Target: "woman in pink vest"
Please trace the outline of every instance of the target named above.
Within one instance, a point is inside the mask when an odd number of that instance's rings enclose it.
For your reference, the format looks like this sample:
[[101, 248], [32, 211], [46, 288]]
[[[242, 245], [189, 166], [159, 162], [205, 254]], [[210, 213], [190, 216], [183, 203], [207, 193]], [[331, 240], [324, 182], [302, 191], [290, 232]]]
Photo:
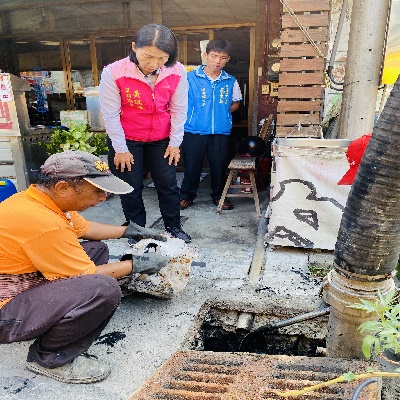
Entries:
[[164, 25], [150, 24], [141, 28], [137, 33], [128, 57], [117, 61], [105, 67], [102, 73], [100, 87], [100, 101], [109, 143], [109, 162], [114, 174], [128, 183], [134, 188], [133, 192], [120, 196], [123, 210], [127, 222], [132, 221], [144, 227], [146, 223], [146, 213], [142, 197], [144, 166], [150, 171], [158, 196], [160, 209], [167, 233], [188, 243], [192, 238], [180, 228], [180, 214], [179, 191], [176, 179], [176, 166], [180, 158], [179, 146], [182, 142], [187, 111], [188, 89], [186, 71], [181, 63], [177, 62], [178, 54], [178, 45], [175, 35]]

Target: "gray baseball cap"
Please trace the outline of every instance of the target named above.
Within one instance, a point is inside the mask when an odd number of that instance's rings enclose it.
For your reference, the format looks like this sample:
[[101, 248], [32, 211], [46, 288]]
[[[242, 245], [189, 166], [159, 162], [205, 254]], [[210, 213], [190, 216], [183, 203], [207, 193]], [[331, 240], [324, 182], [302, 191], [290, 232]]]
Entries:
[[41, 167], [40, 172], [46, 176], [60, 178], [77, 178], [81, 177], [93, 185], [107, 192], [118, 194], [124, 194], [129, 193], [134, 190], [129, 184], [118, 178], [111, 173], [107, 164], [98, 157], [87, 152], [81, 151], [68, 150], [63, 152], [54, 154], [49, 157]]

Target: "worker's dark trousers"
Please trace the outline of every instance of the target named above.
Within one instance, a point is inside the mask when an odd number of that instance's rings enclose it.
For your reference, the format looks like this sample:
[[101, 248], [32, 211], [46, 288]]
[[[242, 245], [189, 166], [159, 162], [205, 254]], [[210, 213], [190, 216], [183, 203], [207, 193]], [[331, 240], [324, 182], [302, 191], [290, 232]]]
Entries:
[[[87, 350], [100, 334], [109, 321], [120, 302], [121, 292], [117, 281], [112, 277], [98, 274], [73, 277], [46, 282], [23, 292], [18, 295], [0, 309], [0, 343], [9, 343], [37, 338], [29, 347], [28, 361], [35, 361], [42, 366], [48, 368], [55, 368], [66, 364]], [[108, 252], [105, 245], [100, 242], [83, 242], [83, 247], [94, 254], [94, 258], [98, 258], [96, 264], [103, 264], [106, 254], [108, 262]]]

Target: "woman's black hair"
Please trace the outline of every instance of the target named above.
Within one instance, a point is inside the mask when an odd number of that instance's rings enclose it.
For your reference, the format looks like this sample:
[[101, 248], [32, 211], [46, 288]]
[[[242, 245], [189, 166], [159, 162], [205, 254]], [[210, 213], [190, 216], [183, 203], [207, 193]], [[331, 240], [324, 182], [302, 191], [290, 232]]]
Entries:
[[[177, 62], [178, 56], [178, 43], [174, 33], [170, 29], [163, 25], [155, 24], [148, 24], [140, 29], [136, 34], [134, 41], [136, 48], [139, 48], [147, 46], [154, 46], [169, 55], [169, 59], [165, 64], [166, 67], [171, 67]], [[137, 65], [138, 65], [136, 54], [131, 48], [129, 54], [129, 59]]]

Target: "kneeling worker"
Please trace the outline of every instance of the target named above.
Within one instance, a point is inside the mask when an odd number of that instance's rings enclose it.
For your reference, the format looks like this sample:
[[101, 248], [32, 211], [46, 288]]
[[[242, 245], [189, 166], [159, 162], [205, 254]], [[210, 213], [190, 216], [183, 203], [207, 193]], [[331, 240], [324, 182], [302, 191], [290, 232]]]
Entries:
[[[155, 253], [124, 261], [108, 264], [108, 247], [101, 240], [125, 237], [138, 239], [149, 238], [165, 241], [165, 237], [150, 229], [141, 227], [132, 223], [128, 226], [117, 226], [87, 221], [77, 213], [106, 200], [106, 192], [121, 194], [130, 192], [132, 187], [110, 173], [107, 164], [89, 153], [78, 151], [68, 151], [50, 156], [41, 168], [41, 174], [37, 185], [32, 185], [25, 191], [17, 193], [0, 203], [0, 344], [36, 339], [29, 347], [26, 369], [66, 383], [89, 383], [103, 380], [110, 374], [110, 368], [96, 359], [83, 355], [97, 338], [108, 323], [120, 302], [121, 291], [116, 278], [139, 272], [150, 274], [158, 272], [170, 260]], [[80, 242], [79, 238], [87, 241]]]

